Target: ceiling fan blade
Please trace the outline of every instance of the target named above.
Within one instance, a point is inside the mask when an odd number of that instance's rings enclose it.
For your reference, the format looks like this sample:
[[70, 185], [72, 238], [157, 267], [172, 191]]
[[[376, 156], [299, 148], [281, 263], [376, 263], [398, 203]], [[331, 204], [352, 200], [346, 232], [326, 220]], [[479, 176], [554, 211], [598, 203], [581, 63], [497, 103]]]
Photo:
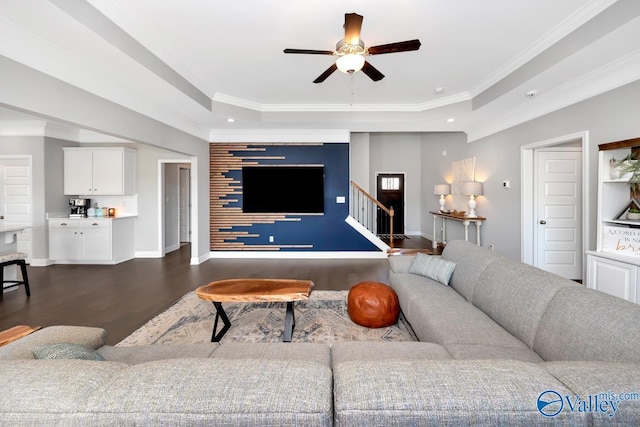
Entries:
[[373, 66], [367, 61], [365, 61], [364, 65], [361, 71], [369, 77], [374, 81], [378, 81], [384, 78], [385, 76], [377, 69]]
[[345, 42], [349, 44], [358, 44], [360, 37], [361, 28], [362, 26], [363, 16], [359, 15], [355, 13], [349, 13], [345, 15], [345, 21], [344, 25], [345, 35]]
[[420, 40], [416, 39], [412, 40], [381, 45], [370, 47], [369, 46], [368, 51], [369, 55], [373, 55], [391, 53], [409, 51], [418, 50], [421, 45]]
[[312, 82], [315, 83], [321, 83], [325, 81], [331, 74], [337, 70], [337, 65], [334, 63], [326, 70]]
[[283, 53], [292, 54], [309, 54], [328, 55], [333, 55], [335, 51], [321, 50], [297, 49], [293, 49], [287, 48], [289, 49], [284, 49]]

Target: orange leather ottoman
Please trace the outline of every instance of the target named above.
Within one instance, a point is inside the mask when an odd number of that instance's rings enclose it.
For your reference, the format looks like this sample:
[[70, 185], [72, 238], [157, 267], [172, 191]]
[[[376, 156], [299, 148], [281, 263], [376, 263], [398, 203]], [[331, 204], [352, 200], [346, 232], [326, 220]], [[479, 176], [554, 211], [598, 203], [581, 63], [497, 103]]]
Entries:
[[390, 326], [396, 323], [398, 319], [400, 311], [399, 303], [397, 295], [393, 289], [384, 283], [366, 281], [352, 286], [348, 294], [348, 312], [352, 321], [362, 326], [373, 328], [377, 328]]

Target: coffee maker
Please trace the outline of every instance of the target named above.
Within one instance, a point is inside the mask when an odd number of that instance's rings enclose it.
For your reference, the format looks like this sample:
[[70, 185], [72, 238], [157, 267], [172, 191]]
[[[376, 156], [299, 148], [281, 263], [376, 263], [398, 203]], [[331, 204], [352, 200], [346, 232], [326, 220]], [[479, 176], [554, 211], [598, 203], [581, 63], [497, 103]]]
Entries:
[[82, 218], [87, 217], [87, 212], [90, 206], [90, 199], [82, 198], [72, 198], [68, 200], [71, 207], [71, 214], [68, 216], [71, 218]]

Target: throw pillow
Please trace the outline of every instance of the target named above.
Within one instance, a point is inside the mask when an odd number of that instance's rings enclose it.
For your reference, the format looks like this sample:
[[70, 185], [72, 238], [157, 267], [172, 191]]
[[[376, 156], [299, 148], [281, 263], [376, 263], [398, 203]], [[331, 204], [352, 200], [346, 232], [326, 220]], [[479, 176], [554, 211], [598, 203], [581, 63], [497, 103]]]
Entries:
[[409, 273], [421, 275], [437, 281], [445, 285], [448, 285], [451, 276], [456, 266], [456, 263], [443, 259], [438, 256], [434, 256], [418, 253], [412, 262], [409, 268]]
[[32, 352], [36, 360], [37, 359], [75, 359], [105, 361], [102, 355], [95, 350], [82, 345], [70, 343], [56, 343], [52, 344], [40, 345], [33, 348]]

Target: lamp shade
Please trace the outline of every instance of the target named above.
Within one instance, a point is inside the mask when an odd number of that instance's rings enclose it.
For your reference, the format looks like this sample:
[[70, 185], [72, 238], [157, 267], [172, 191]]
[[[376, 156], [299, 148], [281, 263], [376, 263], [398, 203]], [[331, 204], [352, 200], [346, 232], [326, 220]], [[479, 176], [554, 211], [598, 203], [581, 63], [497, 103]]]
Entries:
[[481, 182], [471, 181], [464, 181], [461, 186], [462, 194], [467, 195], [482, 195], [483, 193], [483, 186]]
[[365, 63], [365, 59], [363, 55], [359, 54], [346, 54], [339, 57], [336, 61], [337, 68], [344, 73], [352, 73], [361, 70]]
[[450, 194], [450, 184], [436, 184], [434, 187], [434, 195], [446, 195]]

